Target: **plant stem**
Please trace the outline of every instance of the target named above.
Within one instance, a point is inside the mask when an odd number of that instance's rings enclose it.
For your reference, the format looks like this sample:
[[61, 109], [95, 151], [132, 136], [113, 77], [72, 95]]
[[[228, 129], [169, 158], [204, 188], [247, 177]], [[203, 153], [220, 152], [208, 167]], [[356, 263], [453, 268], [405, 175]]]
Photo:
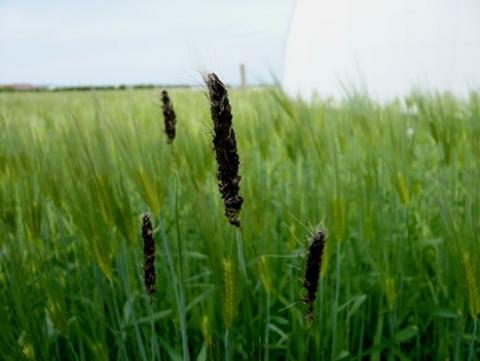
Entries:
[[266, 319], [265, 336], [265, 340], [264, 342], [265, 346], [264, 360], [267, 361], [269, 360], [269, 334], [270, 314], [270, 295], [268, 291], [266, 293]]
[[475, 344], [477, 329], [477, 319], [474, 319], [473, 324], [473, 336], [471, 341], [470, 342], [469, 348], [468, 361], [472, 361], [474, 356], [475, 348]]
[[236, 235], [237, 255], [240, 268], [241, 271], [246, 281], [247, 277], [247, 273], [244, 256], [243, 244], [243, 240], [242, 233], [240, 228], [235, 228]]
[[182, 338], [182, 342], [183, 354], [184, 360], [189, 361], [188, 340], [186, 318], [186, 313], [185, 298], [183, 289], [184, 283], [184, 264], [183, 245], [181, 240], [180, 231], [178, 208], [177, 193], [177, 185], [178, 173], [175, 178], [175, 202], [174, 206], [175, 210], [175, 220], [176, 232], [177, 246], [179, 261], [179, 279], [177, 284], [178, 288], [179, 302], [179, 307], [181, 311], [180, 316], [180, 322]]
[[229, 361], [230, 359], [229, 341], [229, 329], [227, 328], [225, 332], [224, 342], [225, 352], [225, 361]]
[[183, 360], [190, 361], [190, 356], [188, 350], [188, 337], [186, 325], [185, 308], [186, 310], [183, 293], [183, 290], [177, 277], [172, 260], [169, 249], [167, 237], [164, 231], [162, 226], [159, 226], [162, 234], [163, 246], [165, 256], [170, 273], [172, 279], [174, 284], [174, 290], [180, 322], [182, 344]]
[[336, 339], [337, 327], [338, 311], [338, 307], [340, 291], [340, 241], [336, 239], [336, 254], [335, 275], [336, 279], [335, 298], [334, 302], [332, 306], [332, 315], [333, 319], [332, 326], [332, 338], [331, 357], [331, 361], [335, 360]]

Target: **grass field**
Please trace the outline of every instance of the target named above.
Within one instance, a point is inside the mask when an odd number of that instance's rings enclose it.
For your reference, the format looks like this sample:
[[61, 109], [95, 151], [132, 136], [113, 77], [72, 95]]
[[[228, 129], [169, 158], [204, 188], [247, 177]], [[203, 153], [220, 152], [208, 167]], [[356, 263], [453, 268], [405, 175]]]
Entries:
[[[473, 96], [466, 101], [417, 94], [408, 99], [407, 107], [397, 104], [378, 106], [359, 96], [337, 105], [319, 101], [311, 104], [290, 100], [275, 90], [230, 91], [241, 166], [240, 191], [245, 200], [241, 213], [242, 231], [228, 224], [218, 190], [208, 98], [202, 91], [171, 90], [171, 96], [177, 115], [177, 135], [173, 145], [167, 145], [158, 91], [133, 91], [0, 94], [0, 360], [374, 360], [480, 360], [480, 346], [480, 168], [480, 96]], [[306, 324], [302, 281], [309, 238], [319, 224], [327, 230], [328, 236], [312, 325]], [[155, 295], [151, 299], [143, 287], [141, 217], [146, 212], [151, 214], [155, 230], [157, 283]]]

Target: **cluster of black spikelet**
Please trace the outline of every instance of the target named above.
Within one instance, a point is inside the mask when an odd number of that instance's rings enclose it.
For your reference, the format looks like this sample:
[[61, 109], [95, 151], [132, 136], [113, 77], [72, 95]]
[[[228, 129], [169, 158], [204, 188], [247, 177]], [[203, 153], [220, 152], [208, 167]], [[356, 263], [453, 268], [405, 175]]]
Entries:
[[307, 292], [302, 300], [307, 304], [306, 320], [308, 324], [313, 322], [313, 308], [319, 281], [322, 262], [326, 239], [326, 235], [323, 230], [319, 229], [314, 234], [308, 249], [303, 285]]
[[[240, 164], [234, 130], [232, 126], [232, 115], [226, 87], [213, 72], [203, 76], [209, 93], [211, 117], [214, 131], [213, 144], [217, 165], [217, 178], [219, 182], [219, 188], [224, 204], [225, 214], [232, 225], [240, 227], [240, 211], [244, 200], [239, 193], [239, 183], [241, 178], [238, 174]], [[318, 229], [314, 234], [308, 248], [303, 285], [306, 291], [303, 300], [307, 305], [305, 319], [309, 325], [313, 322], [314, 303], [316, 298], [326, 241], [326, 234], [322, 229]], [[142, 236], [144, 244], [144, 283], [148, 294], [153, 295], [155, 291], [156, 274], [155, 269], [155, 242], [153, 236], [152, 222], [149, 215], [145, 214], [142, 219]], [[161, 94], [162, 106], [168, 143], [172, 143], [175, 137], [176, 116], [167, 91], [163, 90]]]
[[243, 203], [243, 199], [239, 192], [239, 183], [241, 178], [238, 174], [240, 161], [237, 151], [237, 147], [234, 130], [232, 126], [232, 115], [227, 90], [225, 86], [214, 73], [210, 73], [203, 77], [208, 89], [210, 102], [210, 108], [214, 131], [213, 143], [218, 170], [217, 171], [217, 177], [219, 181], [219, 189], [224, 202], [225, 214], [231, 224], [240, 228], [240, 219], [239, 214]]
[[153, 232], [152, 223], [149, 215], [145, 214], [142, 219], [142, 235], [143, 241], [144, 263], [143, 269], [144, 271], [144, 284], [147, 291], [149, 295], [153, 295], [156, 291], [155, 286], [156, 279], [155, 262], [155, 242], [153, 236]]
[[167, 136], [167, 141], [170, 145], [172, 143], [175, 137], [176, 133], [175, 127], [176, 125], [176, 115], [171, 101], [167, 91], [162, 89], [161, 96], [162, 108], [163, 112], [165, 128], [165, 132]]

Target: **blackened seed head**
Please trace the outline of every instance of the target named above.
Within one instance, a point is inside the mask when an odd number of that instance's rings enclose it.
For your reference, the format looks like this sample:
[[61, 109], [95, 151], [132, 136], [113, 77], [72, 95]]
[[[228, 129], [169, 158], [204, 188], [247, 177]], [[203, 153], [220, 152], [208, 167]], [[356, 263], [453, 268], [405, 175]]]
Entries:
[[244, 199], [239, 195], [239, 189], [240, 177], [238, 174], [240, 161], [237, 151], [237, 145], [235, 136], [235, 132], [232, 126], [232, 118], [231, 107], [229, 102], [227, 88], [214, 73], [210, 73], [204, 76], [209, 93], [211, 117], [213, 122], [214, 136], [212, 141], [215, 153], [217, 164], [217, 178], [219, 181], [219, 190], [224, 202], [225, 214], [231, 224], [240, 227], [240, 222], [239, 213]]
[[144, 272], [144, 284], [148, 294], [153, 295], [155, 292], [156, 272], [155, 269], [155, 242], [153, 236], [153, 229], [151, 220], [149, 215], [145, 214], [142, 218], [142, 228], [143, 250], [144, 262], [143, 266]]
[[306, 318], [307, 322], [311, 322], [313, 319], [313, 307], [316, 297], [320, 275], [323, 255], [326, 239], [326, 235], [324, 231], [320, 229], [318, 229], [313, 236], [307, 251], [307, 258], [305, 268], [305, 273], [303, 283], [304, 288], [306, 289], [306, 293], [303, 298], [303, 301], [308, 304]]
[[223, 94], [227, 92], [225, 85], [223, 84], [215, 73], [208, 73], [208, 74], [204, 76], [204, 80], [207, 85], [208, 91], [209, 89], [209, 94], [211, 98], [213, 97], [217, 99], [220, 99]]
[[167, 136], [167, 142], [172, 143], [175, 137], [176, 133], [176, 128], [175, 130], [176, 122], [176, 115], [171, 101], [167, 91], [162, 89], [161, 96], [162, 106], [164, 121], [165, 132]]
[[152, 232], [152, 225], [150, 217], [148, 214], [144, 214], [142, 218], [142, 233], [144, 240], [145, 238], [146, 237], [151, 236]]

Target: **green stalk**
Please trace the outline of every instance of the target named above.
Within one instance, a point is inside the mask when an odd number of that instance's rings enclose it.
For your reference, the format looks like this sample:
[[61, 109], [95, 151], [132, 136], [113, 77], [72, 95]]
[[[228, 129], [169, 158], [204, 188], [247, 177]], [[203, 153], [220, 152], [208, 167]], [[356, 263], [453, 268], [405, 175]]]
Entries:
[[246, 281], [247, 277], [247, 273], [244, 256], [242, 232], [240, 228], [235, 228], [236, 235], [237, 255], [240, 268], [241, 271]]
[[265, 347], [264, 360], [267, 361], [269, 360], [269, 334], [270, 314], [270, 296], [268, 290], [266, 293], [266, 317], [265, 338], [265, 342], [264, 340]]
[[230, 359], [229, 339], [229, 329], [227, 328], [225, 332], [224, 342], [225, 354], [225, 361], [229, 361]]
[[184, 360], [189, 361], [188, 340], [187, 330], [186, 315], [186, 311], [184, 291], [184, 265], [183, 242], [181, 241], [180, 230], [178, 209], [177, 192], [177, 184], [178, 174], [176, 174], [175, 181], [175, 202], [174, 206], [175, 210], [175, 219], [176, 231], [177, 245], [179, 261], [179, 279], [177, 284], [178, 288], [179, 302], [179, 308], [181, 309], [180, 318], [180, 322], [182, 338], [182, 344]]
[[472, 361], [474, 356], [475, 350], [475, 344], [477, 329], [477, 319], [474, 319], [473, 324], [473, 336], [470, 342], [469, 348], [468, 361]]
[[331, 360], [333, 361], [335, 360], [336, 340], [337, 327], [338, 315], [338, 308], [340, 292], [340, 243], [337, 239], [336, 252], [335, 274], [336, 280], [335, 295], [335, 299], [332, 308], [332, 315], [333, 319], [332, 324], [332, 339], [331, 356]]
[[190, 357], [188, 349], [188, 339], [186, 323], [186, 310], [183, 293], [183, 289], [180, 284], [175, 271], [172, 258], [170, 254], [167, 237], [164, 231], [162, 226], [160, 226], [160, 230], [162, 234], [162, 241], [163, 248], [172, 281], [173, 279], [174, 286], [174, 290], [180, 322], [181, 335], [182, 343], [182, 348], [183, 360], [190, 361]]

